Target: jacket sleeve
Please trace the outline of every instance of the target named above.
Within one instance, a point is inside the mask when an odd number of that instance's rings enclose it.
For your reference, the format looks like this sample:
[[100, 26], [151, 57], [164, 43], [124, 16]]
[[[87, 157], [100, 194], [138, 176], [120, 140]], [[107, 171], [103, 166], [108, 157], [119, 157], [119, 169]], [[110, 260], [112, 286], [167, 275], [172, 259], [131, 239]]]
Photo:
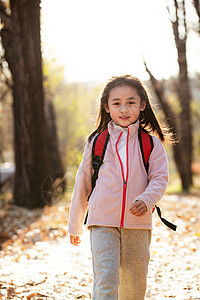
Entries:
[[92, 149], [93, 139], [90, 143], [87, 141], [84, 151], [83, 157], [81, 163], [79, 167], [76, 175], [76, 179], [71, 202], [69, 214], [68, 231], [69, 235], [81, 235], [83, 232], [83, 225], [87, 210], [88, 205], [88, 201], [87, 200], [89, 195], [90, 195], [92, 188], [91, 182], [92, 174]]
[[144, 192], [140, 195], [136, 197], [135, 201], [138, 200], [142, 200], [147, 206], [148, 211], [151, 212], [156, 203], [161, 199], [165, 192], [168, 184], [169, 173], [168, 168], [168, 162], [166, 152], [161, 142], [157, 137], [153, 136], [154, 147], [149, 158], [148, 181], [148, 185]]

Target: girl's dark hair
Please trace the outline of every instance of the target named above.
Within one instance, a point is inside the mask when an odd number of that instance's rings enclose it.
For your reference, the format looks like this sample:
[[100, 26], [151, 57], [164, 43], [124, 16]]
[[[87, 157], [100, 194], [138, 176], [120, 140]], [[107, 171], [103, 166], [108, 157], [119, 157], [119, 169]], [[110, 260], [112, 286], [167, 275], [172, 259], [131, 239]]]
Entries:
[[141, 111], [139, 116], [140, 126], [143, 130], [149, 133], [153, 133], [159, 137], [162, 142], [171, 140], [171, 136], [167, 129], [165, 129], [165, 133], [155, 115], [150, 103], [149, 97], [147, 93], [146, 89], [141, 81], [137, 78], [130, 75], [125, 75], [121, 76], [114, 76], [109, 80], [104, 89], [100, 100], [100, 104], [97, 118], [96, 123], [96, 128], [88, 137], [89, 143], [94, 135], [100, 133], [107, 128], [108, 124], [111, 120], [110, 114], [105, 111], [105, 106], [108, 106], [108, 100], [110, 91], [114, 88], [119, 86], [126, 85], [137, 89], [137, 92], [143, 102], [144, 101], [146, 103], [146, 107], [144, 111]]

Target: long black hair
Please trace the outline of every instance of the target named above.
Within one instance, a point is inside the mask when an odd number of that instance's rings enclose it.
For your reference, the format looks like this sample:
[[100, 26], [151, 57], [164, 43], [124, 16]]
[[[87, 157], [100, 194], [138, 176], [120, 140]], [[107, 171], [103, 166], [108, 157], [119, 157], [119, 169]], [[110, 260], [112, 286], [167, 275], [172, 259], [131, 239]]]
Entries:
[[162, 142], [166, 141], [172, 141], [172, 137], [167, 129], [164, 130], [157, 119], [153, 110], [151, 106], [149, 97], [146, 89], [141, 81], [137, 78], [130, 75], [125, 75], [121, 76], [114, 76], [109, 80], [104, 89], [100, 100], [100, 104], [97, 118], [96, 123], [96, 128], [88, 137], [89, 143], [95, 134], [100, 133], [107, 128], [108, 124], [111, 120], [110, 113], [106, 113], [105, 106], [108, 106], [108, 100], [110, 91], [114, 88], [123, 85], [127, 85], [131, 87], [136, 88], [137, 92], [141, 99], [141, 102], [145, 101], [146, 106], [144, 111], [140, 111], [139, 119], [140, 123], [140, 127], [145, 131], [157, 135]]

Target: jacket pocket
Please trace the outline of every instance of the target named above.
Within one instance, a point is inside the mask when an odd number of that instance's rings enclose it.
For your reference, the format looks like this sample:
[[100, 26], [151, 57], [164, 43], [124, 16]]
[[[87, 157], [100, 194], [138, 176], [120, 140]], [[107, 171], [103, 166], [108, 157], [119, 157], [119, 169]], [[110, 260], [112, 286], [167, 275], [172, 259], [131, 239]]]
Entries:
[[127, 224], [135, 226], [133, 225], [151, 225], [152, 221], [152, 213], [148, 212], [143, 216], [137, 216], [133, 214], [129, 211], [127, 215], [127, 219], [126, 220]]

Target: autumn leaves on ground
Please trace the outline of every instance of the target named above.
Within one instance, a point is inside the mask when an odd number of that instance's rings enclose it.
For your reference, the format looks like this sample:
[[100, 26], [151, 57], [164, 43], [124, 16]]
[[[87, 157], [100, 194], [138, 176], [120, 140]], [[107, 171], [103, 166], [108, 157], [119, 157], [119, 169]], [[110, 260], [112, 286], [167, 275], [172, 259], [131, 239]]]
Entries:
[[[0, 259], [0, 299], [91, 299], [92, 279], [91, 256], [89, 238], [89, 231], [85, 229], [80, 248], [70, 245], [67, 233], [68, 207], [63, 201], [43, 209], [29, 210], [8, 204], [1, 204], [0, 223], [0, 240], [1, 244]], [[185, 196], [167, 195], [159, 203], [165, 218], [170, 220], [178, 226], [177, 231], [173, 232], [162, 224], [154, 212], [154, 227], [151, 248], [151, 259], [149, 267], [149, 273], [147, 295], [146, 299], [158, 300], [167, 299], [176, 299], [185, 300], [200, 299], [200, 256], [199, 252], [200, 244], [200, 210], [199, 205], [200, 197], [189, 195]]]

